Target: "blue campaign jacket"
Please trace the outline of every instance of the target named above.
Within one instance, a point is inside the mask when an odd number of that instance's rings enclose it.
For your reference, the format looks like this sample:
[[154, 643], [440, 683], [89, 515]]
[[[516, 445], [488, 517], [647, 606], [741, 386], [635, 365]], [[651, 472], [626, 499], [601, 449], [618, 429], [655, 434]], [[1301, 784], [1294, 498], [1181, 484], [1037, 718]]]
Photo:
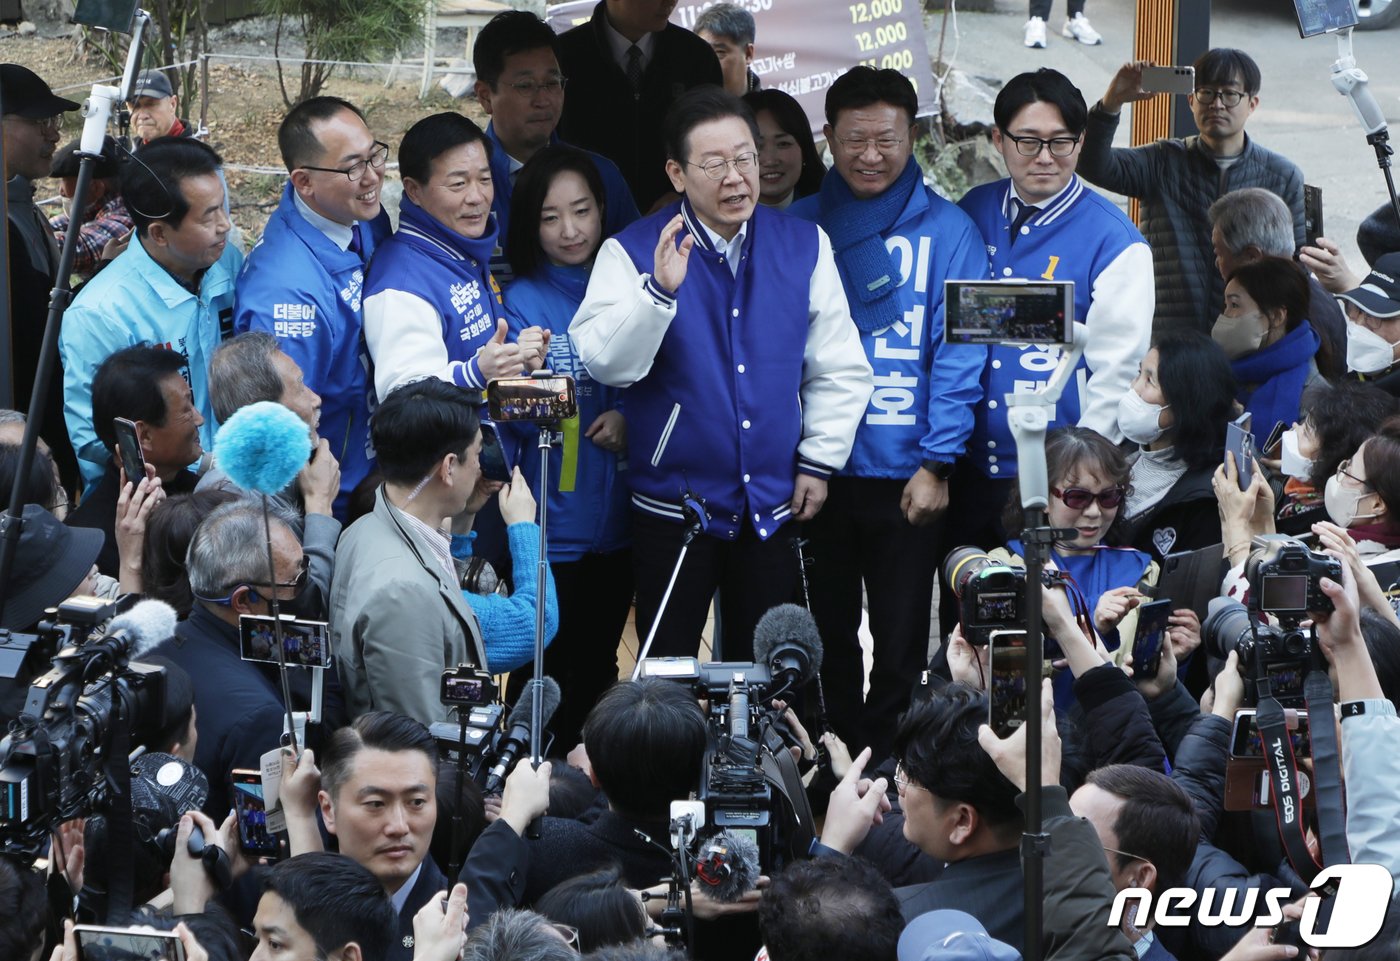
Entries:
[[147, 253], [139, 238], [134, 238], [125, 251], [83, 287], [65, 314], [59, 344], [63, 367], [65, 419], [86, 486], [98, 482], [111, 456], [92, 429], [92, 381], [97, 369], [106, 358], [122, 348], [146, 343], [174, 350], [186, 359], [185, 374], [191, 385], [194, 405], [205, 419], [199, 438], [205, 450], [212, 450], [216, 424], [208, 391], [208, 363], [219, 342], [233, 334], [234, 283], [244, 258], [236, 243], [228, 243], [218, 260], [201, 275], [198, 295], [185, 288]]
[[[962, 453], [973, 428], [973, 410], [984, 396], [978, 379], [986, 358], [985, 347], [944, 344], [944, 281], [952, 279], [986, 280], [988, 264], [981, 239], [971, 221], [954, 205], [920, 184], [884, 240], [900, 274], [899, 298], [903, 314], [883, 330], [859, 335], [874, 374], [874, 390], [855, 438], [852, 454], [841, 475], [907, 480], [926, 460], [950, 463]], [[800, 199], [787, 210], [791, 215], [822, 223], [820, 193]]]
[[[494, 123], [489, 123], [485, 132], [491, 142], [490, 161], [494, 194], [493, 205], [498, 231], [497, 246], [491, 257], [491, 272], [503, 289], [513, 282], [514, 274], [505, 254], [508, 238], [511, 199], [514, 187], [510, 174], [510, 159], [494, 130]], [[640, 215], [629, 187], [615, 163], [602, 155], [591, 151], [585, 151], [592, 159], [599, 173], [604, 189], [605, 216], [602, 237], [609, 237], [638, 219]], [[555, 133], [551, 138], [551, 144], [562, 144]]]
[[[275, 335], [282, 350], [300, 366], [307, 385], [323, 399], [318, 433], [327, 440], [340, 465], [341, 488], [334, 511], [341, 520], [349, 495], [371, 469], [374, 458], [368, 427], [372, 401], [367, 374], [368, 356], [362, 342], [364, 269], [359, 255], [341, 249], [298, 211], [290, 182], [257, 245], [249, 254], [237, 284], [234, 323], [236, 332], [255, 330]], [[381, 209], [379, 216], [360, 226], [365, 261], [391, 230], [388, 215]]]
[[[1089, 353], [1081, 359], [1060, 400], [1049, 428], [1082, 423], [1117, 441], [1117, 398], [1126, 387], [1150, 335], [1154, 290], [1150, 256], [1140, 232], [1117, 207], [1074, 177], [1064, 191], [1025, 223], [1012, 244], [1008, 233], [1013, 214], [1009, 179], [982, 185], [969, 191], [959, 203], [984, 237], [994, 279], [1017, 278], [1074, 281], [1075, 320], [1089, 324], [1079, 332], [1088, 336]], [[968, 449], [969, 458], [988, 476], [1007, 478], [1017, 475], [1015, 446], [1006, 415], [1005, 394], [1032, 392], [1045, 386], [1058, 362], [1060, 351], [1037, 346], [1017, 347], [992, 346], [981, 380], [987, 401], [976, 409], [976, 423]], [[1088, 379], [1100, 375], [1093, 363], [1115, 367], [1116, 389], [1089, 418]], [[1094, 289], [1112, 266], [1116, 304], [1095, 306]], [[1122, 255], [1136, 245], [1140, 266]]]
[[[599, 446], [582, 435], [601, 413], [619, 408], [623, 390], [596, 382], [580, 362], [570, 340], [568, 328], [587, 288], [589, 267], [561, 267], [546, 263], [534, 275], [518, 278], [505, 292], [505, 307], [513, 338], [527, 327], [539, 325], [552, 333], [545, 365], [554, 372], [575, 377], [579, 416], [574, 423], [565, 425], [563, 444], [554, 446], [550, 460], [550, 488], [548, 502], [548, 553], [550, 562], [574, 561], [589, 553], [606, 553], [628, 546], [628, 491], [620, 469], [620, 455]], [[536, 487], [539, 467], [538, 430], [516, 431], [519, 444], [518, 464], [527, 479]]]

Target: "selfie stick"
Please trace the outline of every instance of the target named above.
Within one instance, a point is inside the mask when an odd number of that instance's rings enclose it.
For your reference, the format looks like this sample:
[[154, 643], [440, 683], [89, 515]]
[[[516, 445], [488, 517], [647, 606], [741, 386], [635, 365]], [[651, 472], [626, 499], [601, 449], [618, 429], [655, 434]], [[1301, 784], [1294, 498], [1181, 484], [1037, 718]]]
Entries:
[[1049, 850], [1049, 835], [1043, 833], [1041, 805], [1041, 683], [1043, 656], [1041, 577], [1056, 531], [1045, 524], [1049, 498], [1045, 445], [1046, 432], [1060, 396], [1075, 373], [1087, 339], [1080, 323], [1072, 327], [1074, 341], [1063, 348], [1058, 366], [1042, 392], [1006, 394], [1005, 401], [1018, 459], [1018, 476], [1025, 528], [1022, 534], [1026, 575], [1027, 664], [1036, 666], [1027, 672], [1025, 734], [1026, 752], [1025, 827], [1021, 847], [1025, 885], [1025, 956], [1026, 961], [1040, 961], [1042, 954], [1042, 900], [1044, 858]]
[[682, 495], [682, 512], [686, 525], [683, 535], [681, 548], [645, 641], [637, 657], [631, 680], [637, 681], [655, 637], [689, 548], [695, 537], [704, 532], [708, 528], [709, 515], [703, 500], [687, 489]]
[[1391, 157], [1394, 151], [1389, 142], [1388, 128], [1383, 112], [1369, 89], [1368, 76], [1357, 64], [1354, 56], [1351, 27], [1337, 32], [1338, 58], [1331, 67], [1331, 83], [1337, 91], [1348, 98], [1362, 126], [1367, 142], [1373, 146], [1379, 166], [1385, 178], [1391, 205], [1400, 224], [1400, 204], [1391, 170]]
[[[62, 317], [71, 298], [70, 282], [79, 230], [71, 224], [60, 252], [55, 283], [52, 289], [35, 378], [7, 510], [0, 517], [0, 619], [3, 613], [22, 525], [26, 488], [39, 435], [44, 426], [45, 403], [58, 365], [58, 340]], [[144, 11], [136, 10], [122, 88], [94, 84], [81, 112], [85, 119], [78, 155], [80, 164], [71, 204], [75, 220], [86, 207], [94, 165], [101, 154], [106, 129], [113, 107], [120, 105], [122, 92], [134, 86], [142, 52], [142, 36], [150, 18]], [[130, 481], [139, 485], [141, 477]]]

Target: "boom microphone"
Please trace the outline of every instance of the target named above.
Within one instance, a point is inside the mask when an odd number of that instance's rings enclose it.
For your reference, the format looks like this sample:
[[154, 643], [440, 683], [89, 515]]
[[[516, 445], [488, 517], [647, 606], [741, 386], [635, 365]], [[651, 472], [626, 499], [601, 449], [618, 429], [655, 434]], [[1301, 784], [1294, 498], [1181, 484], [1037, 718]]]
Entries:
[[796, 689], [808, 683], [820, 670], [823, 657], [823, 648], [814, 617], [807, 609], [795, 604], [783, 604], [770, 609], [761, 618], [755, 628], [753, 642], [755, 661], [768, 666], [774, 682], [774, 690]]
[[541, 724], [547, 725], [558, 707], [561, 699], [560, 685], [552, 678], [546, 677], [540, 681], [532, 680], [528, 682], [508, 718], [506, 736], [502, 744], [497, 763], [490, 769], [484, 790], [484, 794], [493, 794], [501, 790], [506, 776], [520, 754], [529, 748], [531, 736], [531, 724], [536, 692], [541, 690]]
[[759, 853], [755, 843], [744, 835], [720, 832], [702, 843], [697, 856], [697, 877], [704, 884], [709, 896], [720, 902], [731, 903], [738, 901], [744, 894], [755, 888], [760, 874]]
[[129, 647], [133, 660], [149, 653], [174, 634], [177, 624], [177, 614], [171, 606], [158, 600], [146, 600], [138, 603], [125, 613], [111, 621], [103, 640], [119, 642]]

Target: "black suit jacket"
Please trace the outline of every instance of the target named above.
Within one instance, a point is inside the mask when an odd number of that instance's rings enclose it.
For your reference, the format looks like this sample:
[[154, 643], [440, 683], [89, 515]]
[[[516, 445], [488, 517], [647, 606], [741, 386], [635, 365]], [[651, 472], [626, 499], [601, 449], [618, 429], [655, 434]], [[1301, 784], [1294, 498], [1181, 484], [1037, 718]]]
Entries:
[[446, 877], [429, 855], [422, 863], [422, 869], [399, 914], [396, 936], [389, 946], [385, 961], [412, 961], [414, 950], [413, 921], [415, 915], [434, 895], [452, 888]]
[[565, 142], [602, 154], [615, 162], [628, 182], [639, 209], [645, 214], [654, 202], [672, 188], [665, 172], [665, 152], [661, 136], [662, 122], [669, 107], [685, 90], [704, 84], [723, 85], [722, 73], [712, 48], [692, 32], [672, 23], [654, 35], [653, 54], [645, 69], [639, 91], [635, 92], [614, 55], [605, 32], [605, 2], [598, 3], [590, 21], [568, 31], [559, 38], [558, 52], [561, 68], [569, 80], [558, 133]]
[[527, 905], [532, 905], [551, 888], [562, 881], [603, 867], [610, 863], [617, 863], [627, 884], [635, 889], [649, 887], [671, 876], [671, 860], [668, 846], [665, 850], [640, 839], [633, 829], [642, 830], [662, 845], [669, 845], [669, 825], [667, 821], [651, 822], [632, 821], [608, 809], [595, 822], [587, 825], [572, 820], [546, 817], [542, 819], [541, 838], [528, 842], [528, 872], [523, 901]]
[[936, 880], [924, 884], [898, 888], [894, 891], [900, 902], [906, 924], [927, 911], [949, 908], [965, 911], [981, 922], [991, 936], [1012, 946], [1018, 951], [1024, 951], [1024, 882], [1018, 849], [1013, 849], [948, 863]]

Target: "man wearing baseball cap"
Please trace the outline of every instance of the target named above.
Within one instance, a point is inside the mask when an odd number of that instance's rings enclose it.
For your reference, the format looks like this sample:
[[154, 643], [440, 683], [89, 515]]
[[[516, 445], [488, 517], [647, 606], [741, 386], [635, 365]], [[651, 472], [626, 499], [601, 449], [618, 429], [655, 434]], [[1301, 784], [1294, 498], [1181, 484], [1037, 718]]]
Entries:
[[[56, 96], [45, 81], [24, 66], [0, 63], [0, 91], [3, 138], [4, 168], [8, 201], [9, 263], [9, 292], [11, 299], [12, 343], [0, 345], [0, 358], [9, 353], [13, 360], [14, 407], [28, 412], [47, 313], [49, 295], [57, 274], [59, 249], [48, 221], [34, 201], [34, 182], [49, 175], [50, 165], [61, 135], [65, 113], [78, 110], [78, 103]], [[45, 402], [42, 436], [51, 446], [66, 487], [76, 488], [76, 461], [64, 429], [61, 402], [61, 376], [55, 375]]]
[[146, 70], [139, 75], [128, 104], [131, 112], [130, 126], [138, 148], [151, 141], [164, 136], [185, 137], [193, 136], [193, 131], [187, 122], [178, 117], [179, 101], [166, 74], [158, 70]]
[[1393, 252], [1377, 257], [1370, 272], [1357, 287], [1339, 295], [1347, 313], [1347, 369], [1355, 379], [1375, 384], [1393, 395], [1400, 396], [1400, 322], [1400, 252]]
[[59, 192], [64, 201], [64, 213], [50, 218], [50, 224], [60, 244], [69, 228], [76, 223], [79, 234], [74, 253], [73, 271], [86, 281], [106, 262], [116, 257], [125, 247], [134, 225], [120, 194], [117, 146], [112, 136], [105, 136], [99, 158], [94, 163], [85, 210], [76, 211], [71, 208], [81, 159], [78, 154], [79, 140], [71, 141], [55, 153], [50, 174], [59, 181]]

